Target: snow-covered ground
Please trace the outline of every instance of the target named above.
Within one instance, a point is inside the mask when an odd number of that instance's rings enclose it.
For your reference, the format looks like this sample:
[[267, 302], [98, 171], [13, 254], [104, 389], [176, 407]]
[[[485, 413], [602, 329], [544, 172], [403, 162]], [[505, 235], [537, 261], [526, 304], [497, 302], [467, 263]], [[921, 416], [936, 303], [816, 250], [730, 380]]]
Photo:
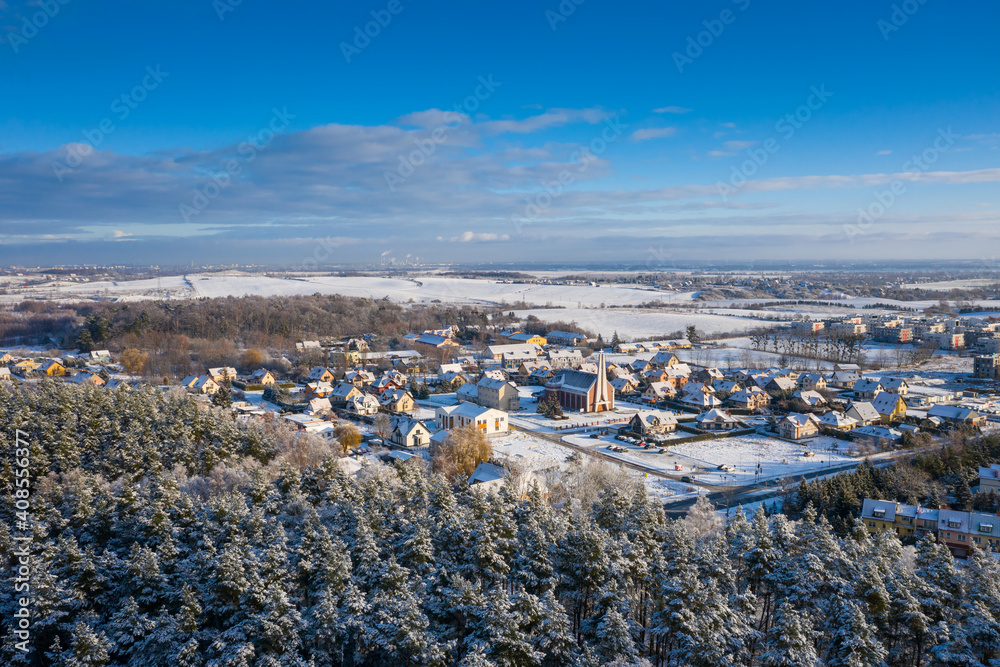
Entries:
[[[710, 473], [698, 475], [698, 481], [714, 484], [742, 485], [754, 482], [759, 465], [760, 474], [756, 480], [780, 478], [847, 464], [857, 463], [861, 460], [829, 450], [836, 443], [842, 451], [848, 444], [826, 436], [815, 438], [796, 444], [760, 435], [750, 435], [731, 438], [682, 444], [670, 447], [668, 452], [700, 463]], [[724, 472], [715, 470], [720, 464], [737, 468], [732, 472]], [[806, 457], [801, 454], [807, 450], [813, 452], [814, 456]]]
[[[765, 326], [773, 326], [774, 322], [744, 317], [708, 314], [695, 311], [670, 311], [639, 309], [586, 307], [574, 308], [540, 309], [514, 311], [516, 315], [523, 318], [532, 315], [545, 322], [563, 321], [574, 322], [581, 328], [603, 336], [605, 340], [610, 340], [616, 331], [622, 340], [641, 340], [685, 330], [690, 325], [696, 326], [698, 330], [709, 334], [727, 332], [745, 331]], [[608, 300], [611, 304], [622, 303]]]
[[[33, 287], [26, 291], [55, 298], [162, 298], [168, 295], [173, 298], [218, 297], [251, 295], [272, 296], [310, 295], [315, 293], [389, 299], [396, 302], [499, 303], [581, 308], [599, 308], [603, 304], [636, 305], [648, 302], [690, 302], [692, 294], [663, 292], [647, 286], [631, 285], [607, 285], [603, 286], [523, 284], [487, 280], [422, 275], [412, 279], [369, 276], [340, 277], [308, 274], [275, 276], [238, 272], [224, 272], [116, 282], [63, 283]], [[25, 298], [26, 293], [9, 296], [15, 299]]]

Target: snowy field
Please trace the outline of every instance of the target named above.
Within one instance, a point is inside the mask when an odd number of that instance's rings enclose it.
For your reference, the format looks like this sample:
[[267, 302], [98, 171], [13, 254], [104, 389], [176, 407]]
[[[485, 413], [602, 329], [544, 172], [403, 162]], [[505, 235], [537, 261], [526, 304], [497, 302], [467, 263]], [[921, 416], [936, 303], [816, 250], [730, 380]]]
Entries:
[[[669, 453], [700, 463], [710, 473], [698, 475], [698, 481], [714, 484], [748, 484], [755, 481], [754, 473], [759, 463], [761, 474], [757, 479], [774, 479], [846, 464], [860, 463], [860, 459], [829, 451], [830, 446], [836, 443], [843, 449], [847, 444], [828, 437], [819, 437], [796, 444], [759, 435], [751, 435], [725, 439], [682, 444], [668, 448]], [[715, 471], [719, 465], [735, 466], [736, 472]], [[813, 457], [801, 456], [807, 449], [815, 453]]]
[[742, 317], [708, 314], [692, 311], [667, 312], [643, 309], [601, 308], [542, 309], [513, 311], [522, 318], [532, 315], [545, 322], [561, 321], [576, 322], [579, 327], [603, 336], [605, 340], [610, 340], [616, 331], [622, 340], [640, 340], [684, 330], [692, 324], [703, 332], [712, 333], [744, 331], [766, 326], [774, 326], [773, 322]]
[[598, 308], [603, 304], [634, 305], [655, 301], [664, 303], [691, 302], [692, 292], [662, 292], [646, 286], [612, 285], [608, 286], [519, 284], [482, 279], [469, 279], [434, 276], [419, 276], [412, 279], [369, 276], [344, 277], [316, 275], [270, 276], [237, 272], [224, 272], [116, 282], [65, 283], [39, 286], [8, 298], [17, 299], [33, 294], [66, 299], [103, 297], [124, 299], [147, 298], [185, 298], [257, 295], [262, 296], [288, 296], [320, 293], [381, 299], [387, 297], [393, 301], [426, 303], [437, 301], [452, 303], [518, 304], [523, 303], [535, 306]]

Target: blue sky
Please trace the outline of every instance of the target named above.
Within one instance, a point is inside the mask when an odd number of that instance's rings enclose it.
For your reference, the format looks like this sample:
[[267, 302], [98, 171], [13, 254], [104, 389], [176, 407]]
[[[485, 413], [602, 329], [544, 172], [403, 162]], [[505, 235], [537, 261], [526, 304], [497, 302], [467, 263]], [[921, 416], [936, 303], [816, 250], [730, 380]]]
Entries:
[[995, 34], [1000, 8], [995, 2], [846, 2], [825, 4], [731, 0], [703, 3], [514, 2], [473, 3], [384, 0], [331, 4], [250, 0], [113, 2], [0, 0], [0, 100], [0, 263], [205, 263], [260, 262], [309, 265], [376, 261], [383, 254], [437, 261], [626, 261], [667, 264], [672, 259], [753, 259], [992, 258], [998, 245], [1000, 196], [1000, 49]]

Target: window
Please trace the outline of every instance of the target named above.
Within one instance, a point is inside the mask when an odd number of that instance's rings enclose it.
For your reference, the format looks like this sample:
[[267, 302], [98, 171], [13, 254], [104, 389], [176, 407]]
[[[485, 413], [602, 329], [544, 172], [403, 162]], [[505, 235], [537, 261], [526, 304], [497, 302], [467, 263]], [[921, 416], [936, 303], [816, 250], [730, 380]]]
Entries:
[[885, 516], [885, 509], [876, 509], [874, 510], [873, 511], [873, 516], [877, 518], [881, 518]]
[[974, 542], [978, 544], [981, 543], [981, 538], [977, 536], [974, 536], [973, 539]]
[[958, 540], [961, 541], [966, 541], [966, 536], [963, 534], [959, 534], [958, 536]]
[[981, 523], [979, 526], [979, 532], [986, 533], [990, 533], [993, 529], [993, 525], [989, 524]]
[[869, 527], [873, 528], [877, 527], [876, 526], [875, 522], [871, 521], [869, 523]]

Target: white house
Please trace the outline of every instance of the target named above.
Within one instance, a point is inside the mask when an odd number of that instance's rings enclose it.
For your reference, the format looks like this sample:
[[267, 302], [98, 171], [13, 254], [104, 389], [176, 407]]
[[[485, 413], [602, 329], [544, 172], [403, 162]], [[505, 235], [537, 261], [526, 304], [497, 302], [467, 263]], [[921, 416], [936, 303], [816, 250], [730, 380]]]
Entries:
[[450, 430], [455, 428], [472, 427], [477, 429], [489, 436], [506, 434], [508, 430], [508, 414], [504, 411], [479, 406], [469, 403], [462, 403], [455, 405], [438, 407], [435, 412], [435, 418], [439, 429]]

